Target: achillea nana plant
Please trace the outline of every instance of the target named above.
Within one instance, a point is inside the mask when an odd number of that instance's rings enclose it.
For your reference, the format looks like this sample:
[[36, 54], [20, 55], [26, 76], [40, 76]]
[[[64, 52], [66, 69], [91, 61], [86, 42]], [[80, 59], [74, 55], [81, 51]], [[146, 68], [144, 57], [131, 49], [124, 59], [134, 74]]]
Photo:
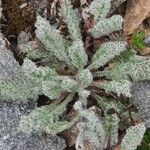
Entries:
[[[104, 150], [109, 143], [113, 147], [118, 144], [118, 136], [119, 122], [121, 121], [121, 117], [130, 117], [122, 111], [125, 109], [123, 103], [101, 96], [98, 91], [105, 91], [108, 95], [114, 93], [117, 97], [123, 95], [129, 98], [131, 97], [130, 89], [132, 85], [130, 78], [135, 82], [136, 81], [150, 79], [150, 61], [143, 57], [136, 55], [135, 51], [127, 48], [127, 43], [121, 40], [105, 42], [97, 49], [91, 60], [86, 52], [85, 44], [82, 39], [82, 32], [80, 26], [80, 20], [73, 8], [70, 0], [64, 0], [61, 4], [61, 11], [63, 15], [69, 31], [69, 41], [61, 35], [59, 30], [50, 25], [46, 19], [37, 15], [36, 28], [36, 36], [46, 49], [45, 51], [38, 51], [33, 48], [32, 41], [21, 45], [21, 47], [26, 56], [19, 72], [20, 76], [11, 80], [0, 81], [0, 101], [7, 101], [9, 100], [15, 103], [25, 103], [32, 100], [36, 101], [39, 95], [45, 95], [52, 101], [60, 100], [58, 104], [53, 103], [48, 105], [35, 108], [28, 116], [22, 116], [20, 123], [20, 130], [29, 134], [32, 132], [46, 132], [50, 134], [56, 134], [70, 128], [74, 124], [78, 123], [79, 133], [76, 143], [76, 149], [85, 149], [84, 141], [88, 141], [91, 143], [91, 147], [97, 150]], [[95, 39], [122, 29], [123, 18], [118, 14], [108, 18], [107, 15], [111, 6], [110, 0], [94, 0], [89, 7], [88, 10], [94, 17], [96, 25], [88, 31]], [[144, 122], [135, 126], [131, 126], [124, 137], [121, 144], [122, 150], [134, 150], [140, 143], [146, 128], [145, 130]], [[74, 108], [79, 114], [71, 120], [66, 117], [66, 120], [61, 118], [62, 114], [67, 110], [67, 106], [70, 101], [72, 103], [76, 94], [78, 98], [74, 104]], [[88, 108], [88, 100], [89, 96], [93, 97], [97, 102], [99, 107], [104, 113], [101, 117], [93, 111], [94, 107]], [[43, 62], [47, 62], [47, 66], [38, 66], [33, 62], [40, 59]], [[65, 66], [67, 72], [60, 72], [61, 66]], [[111, 68], [106, 67], [110, 62], [114, 64]], [[104, 76], [106, 80], [96, 80], [99, 79], [103, 79]], [[115, 110], [113, 114], [110, 110]], [[121, 115], [120, 119], [117, 114]], [[98, 90], [93, 90], [94, 87]]]

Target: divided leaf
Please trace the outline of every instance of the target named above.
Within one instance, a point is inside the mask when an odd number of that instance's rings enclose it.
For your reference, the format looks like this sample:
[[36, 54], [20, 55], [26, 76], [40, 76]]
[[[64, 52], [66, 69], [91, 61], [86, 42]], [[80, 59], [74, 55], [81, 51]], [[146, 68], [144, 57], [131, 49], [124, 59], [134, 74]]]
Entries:
[[55, 99], [59, 98], [62, 91], [62, 88], [60, 84], [62, 84], [57, 81], [51, 81], [47, 80], [49, 81], [43, 81], [42, 84], [42, 89], [43, 93], [51, 99]]
[[94, 27], [95, 28], [90, 29], [90, 31], [92, 35], [94, 38], [98, 38], [102, 36], [107, 35], [115, 31], [117, 31], [121, 29], [122, 29], [123, 18], [119, 15], [116, 15], [112, 16], [113, 17], [107, 19], [105, 18], [104, 18], [99, 21], [98, 22]]
[[120, 53], [126, 50], [126, 42], [120, 41], [117, 42], [107, 42], [103, 44], [102, 45], [98, 50], [94, 56], [93, 55], [92, 64], [88, 67], [91, 71], [91, 69], [96, 69], [104, 65], [110, 60], [116, 56], [121, 54]]
[[136, 149], [138, 145], [140, 145], [142, 139], [146, 130], [145, 126], [143, 125], [145, 124], [140, 123], [142, 124], [135, 125], [137, 126], [132, 126], [127, 129], [127, 132], [122, 141], [121, 146], [121, 150], [134, 150]]
[[37, 29], [36, 30], [36, 35], [41, 41], [47, 49], [50, 52], [57, 58], [61, 61], [64, 61], [68, 62], [68, 60], [65, 47], [64, 45], [64, 41], [62, 37], [59, 33], [60, 31], [52, 27], [46, 19], [41, 17], [38, 15], [37, 17], [37, 21], [35, 25]]
[[24, 132], [29, 134], [32, 133], [40, 132], [45, 131], [50, 133], [48, 134], [52, 134], [54, 135], [66, 129], [71, 127], [71, 126], [75, 120], [72, 122], [65, 121], [61, 121], [60, 122], [59, 117], [66, 109], [66, 105], [72, 100], [73, 96], [74, 95], [69, 95], [66, 99], [65, 101], [60, 104], [56, 106], [57, 105], [49, 105], [40, 107], [33, 110], [29, 115], [25, 116], [22, 117], [20, 123], [20, 129]]
[[119, 63], [112, 68], [112, 69], [107, 71], [107, 70], [100, 74], [104, 74], [102, 75], [112, 79], [117, 80], [123, 80], [121, 79], [129, 80], [129, 76], [130, 77], [135, 81], [148, 80], [150, 79], [150, 59], [145, 59], [144, 57], [136, 56], [137, 57], [133, 57], [133, 59], [126, 62], [122, 62], [120, 65]]
[[68, 28], [70, 35], [71, 33], [72, 40], [80, 39], [80, 40], [82, 39], [81, 35], [81, 31], [79, 25], [79, 17], [78, 19], [77, 15], [73, 9], [73, 7], [71, 3], [71, 0], [64, 0], [61, 5], [63, 15], [64, 15]]
[[95, 0], [90, 4], [89, 11], [90, 13], [94, 15], [96, 21], [97, 20], [98, 21], [104, 19], [107, 15], [109, 12], [111, 5], [111, 0], [99, 0], [101, 1], [97, 0]]
[[131, 97], [130, 90], [130, 89], [132, 85], [132, 84], [131, 82], [127, 80], [123, 80], [117, 81], [114, 80], [112, 81], [107, 82], [109, 81], [105, 82], [103, 82], [98, 84], [99, 87], [106, 90], [106, 92], [113, 92], [117, 93], [117, 94], [119, 97], [121, 93], [122, 94], [128, 97]]

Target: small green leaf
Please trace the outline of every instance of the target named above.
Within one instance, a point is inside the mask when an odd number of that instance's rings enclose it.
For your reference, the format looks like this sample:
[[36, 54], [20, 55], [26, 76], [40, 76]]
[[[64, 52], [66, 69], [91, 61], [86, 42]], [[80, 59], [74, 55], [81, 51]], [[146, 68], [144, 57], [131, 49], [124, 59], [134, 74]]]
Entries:
[[137, 32], [133, 34], [132, 41], [133, 46], [138, 49], [140, 50], [146, 48], [146, 45], [144, 41], [145, 37], [145, 32], [141, 31], [142, 32]]

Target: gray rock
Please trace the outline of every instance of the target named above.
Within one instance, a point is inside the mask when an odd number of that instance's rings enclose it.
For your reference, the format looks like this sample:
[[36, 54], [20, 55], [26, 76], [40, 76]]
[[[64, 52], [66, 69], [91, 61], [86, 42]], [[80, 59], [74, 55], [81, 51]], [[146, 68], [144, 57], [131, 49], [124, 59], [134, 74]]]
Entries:
[[132, 100], [137, 108], [139, 113], [142, 117], [145, 122], [146, 127], [150, 128], [150, 81], [142, 81], [138, 82], [133, 85], [131, 91], [132, 97], [131, 101]]
[[13, 104], [7, 103], [0, 103], [0, 150], [63, 150], [66, 146], [64, 139], [57, 137], [59, 136], [54, 136], [46, 134], [43, 133], [43, 134], [38, 135], [34, 134], [30, 135], [26, 135], [26, 134], [19, 131], [18, 126], [19, 121], [22, 114], [23, 115], [28, 114], [34, 107], [34, 105], [32, 104], [21, 105], [19, 106]]
[[8, 79], [12, 79], [14, 76], [15, 78], [20, 69], [20, 65], [19, 64], [15, 59], [12, 52], [6, 48], [5, 40], [4, 39], [2, 34], [0, 32], [0, 79], [4, 79], [2, 80]]

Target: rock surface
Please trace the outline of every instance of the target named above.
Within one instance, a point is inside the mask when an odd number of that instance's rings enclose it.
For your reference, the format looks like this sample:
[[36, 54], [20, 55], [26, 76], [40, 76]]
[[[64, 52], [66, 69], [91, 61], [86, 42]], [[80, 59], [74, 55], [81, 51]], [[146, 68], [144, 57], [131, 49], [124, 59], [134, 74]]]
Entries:
[[132, 96], [132, 100], [137, 108], [139, 112], [139, 113], [142, 117], [145, 122], [146, 127], [150, 127], [150, 81], [142, 81], [135, 83], [132, 88], [131, 91]]

